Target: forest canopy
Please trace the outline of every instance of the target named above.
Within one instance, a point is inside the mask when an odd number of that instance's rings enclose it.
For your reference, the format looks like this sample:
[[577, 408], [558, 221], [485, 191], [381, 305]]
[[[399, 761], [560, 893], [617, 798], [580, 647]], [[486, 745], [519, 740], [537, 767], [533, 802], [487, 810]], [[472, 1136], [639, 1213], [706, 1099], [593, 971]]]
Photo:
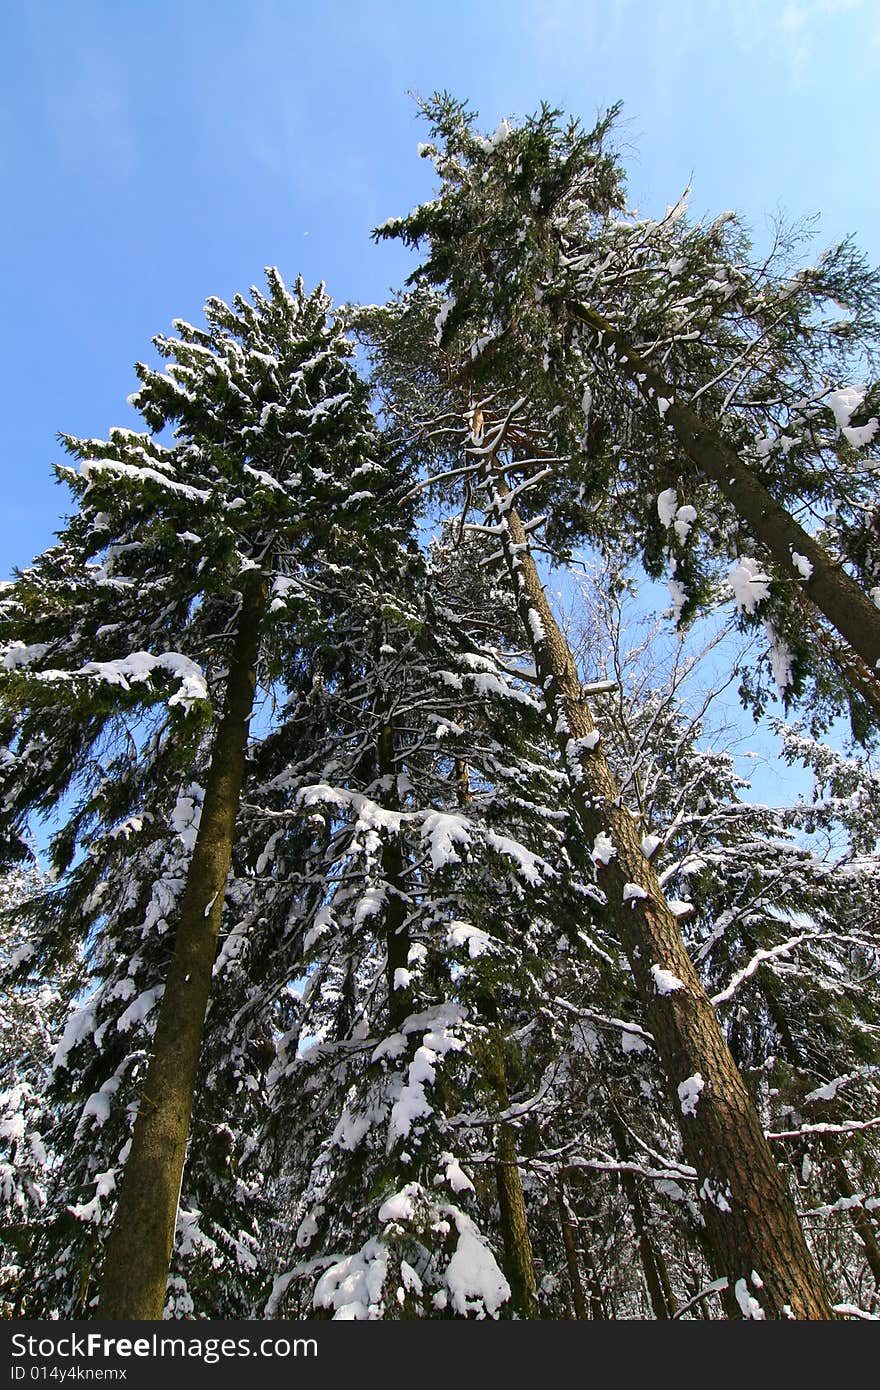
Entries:
[[[549, 107], [487, 134], [467, 104], [441, 93], [421, 104], [436, 195], [373, 233], [409, 246], [419, 264], [386, 305], [343, 304], [280, 273], [154, 338], [157, 364], [135, 366], [141, 427], [63, 441], [70, 513], [54, 542], [0, 591], [0, 969], [8, 998], [0, 1038], [0, 1301], [9, 1318], [859, 1319], [880, 1317], [880, 1013], [878, 921], [880, 784], [872, 762], [880, 721], [880, 488], [878, 484], [880, 277], [851, 239], [816, 254], [804, 233], [783, 229], [760, 251], [734, 212], [699, 222], [679, 195], [656, 220], [630, 210], [613, 107], [590, 128]], [[771, 729], [801, 791], [757, 802], [734, 757], [760, 736]]]

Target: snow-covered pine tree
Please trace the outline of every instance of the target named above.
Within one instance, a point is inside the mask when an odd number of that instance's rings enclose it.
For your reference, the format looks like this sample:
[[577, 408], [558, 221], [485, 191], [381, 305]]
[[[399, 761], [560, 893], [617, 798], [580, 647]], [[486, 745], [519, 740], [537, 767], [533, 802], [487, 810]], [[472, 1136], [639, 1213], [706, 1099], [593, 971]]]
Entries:
[[[610, 846], [602, 861], [601, 885], [605, 894], [607, 925], [627, 954], [643, 1011], [643, 1022], [653, 1036], [664, 1067], [668, 1102], [681, 1132], [686, 1158], [697, 1172], [701, 1207], [715, 1275], [727, 1281], [726, 1307], [733, 1316], [752, 1316], [758, 1304], [733, 1296], [755, 1270], [765, 1283], [758, 1316], [824, 1318], [830, 1315], [822, 1279], [806, 1245], [789, 1192], [765, 1138], [756, 1110], [731, 1055], [713, 1008], [684, 945], [681, 930], [620, 793], [571, 652], [555, 618], [532, 554], [531, 534], [544, 518], [522, 522], [519, 501], [543, 481], [551, 455], [546, 430], [535, 422], [523, 397], [485, 384], [482, 400], [469, 393], [468, 367], [480, 354], [468, 319], [440, 345], [427, 333], [424, 295], [364, 314], [363, 326], [372, 336], [378, 379], [405, 435], [425, 439], [425, 454], [443, 457], [442, 480], [464, 482], [461, 525], [476, 502], [484, 516], [475, 529], [493, 539], [506, 571], [563, 763], [568, 773], [582, 833], [590, 844]], [[678, 1088], [699, 1073], [705, 1083], [698, 1108], [682, 1112]], [[433, 476], [421, 486], [437, 485]]]
[[[751, 801], [711, 713], [725, 679], [714, 637], [702, 655], [686, 640], [659, 642], [656, 630], [633, 641], [623, 619], [632, 587], [606, 573], [586, 598], [590, 618], [580, 656], [587, 678], [610, 677], [614, 689], [596, 700], [601, 734], [619, 769], [621, 793], [680, 918], [687, 945], [722, 1019], [727, 1039], [797, 1196], [814, 1251], [838, 1305], [870, 1315], [875, 1297], [876, 1240], [871, 1192], [876, 1180], [877, 952], [869, 905], [876, 893], [877, 862], [869, 854], [877, 839], [876, 778], [863, 759], [845, 758], [794, 730], [785, 731], [789, 756], [823, 769], [816, 797], [779, 808]], [[682, 1165], [663, 1105], [661, 1076], [652, 1047], [630, 1022], [634, 1002], [624, 994], [600, 1001], [574, 977], [560, 991], [563, 1010], [582, 1019], [589, 1045], [560, 1072], [533, 1160], [549, 1183], [563, 1181], [588, 1264], [601, 1264], [605, 1297], [614, 1317], [641, 1315], [643, 1297], [629, 1276], [629, 1239], [613, 1189], [595, 1175], [617, 1170], [644, 1266], [645, 1282], [654, 1316], [712, 1315], [704, 1301], [711, 1295], [695, 1214], [694, 1173]], [[532, 1220], [539, 1258], [560, 1241], [553, 1209]], [[682, 1102], [700, 1104], [699, 1082]], [[695, 699], [686, 692], [694, 679], [705, 688]]]
[[[309, 574], [321, 558], [383, 547], [384, 531], [374, 525], [377, 500], [391, 485], [366, 401], [367, 389], [352, 370], [352, 345], [331, 318], [324, 287], [307, 296], [300, 281], [291, 293], [275, 270], [268, 272], [268, 293], [207, 302], [205, 330], [177, 321], [177, 337], [154, 340], [167, 370], [138, 366], [141, 387], [132, 399], [149, 426], [146, 435], [115, 429], [108, 440], [65, 440], [81, 468], [62, 471], [80, 506], [56, 545], [19, 576], [3, 600], [4, 700], [11, 736], [4, 770], [12, 786], [5, 817], [12, 845], [27, 814], [56, 808], [61, 797], [77, 790], [96, 812], [95, 788], [101, 786], [100, 739], [137, 738], [138, 715], [164, 700], [175, 727], [168, 734], [183, 765], [201, 749], [205, 780], [198, 828], [174, 925], [174, 949], [164, 982], [150, 1059], [106, 1255], [101, 1310], [105, 1316], [161, 1317], [204, 1020], [222, 913], [258, 678], [267, 687], [290, 666], [289, 655], [313, 635]], [[57, 840], [60, 858], [70, 860], [77, 841], [74, 832]]]
[[507, 1075], [518, 1046], [509, 1039], [538, 1028], [558, 949], [585, 950], [575, 925], [591, 895], [563, 841], [565, 781], [543, 731], [542, 713], [528, 678], [495, 645], [512, 615], [475, 597], [468, 609], [449, 546], [443, 546], [433, 579], [413, 564], [408, 587], [390, 575], [388, 590], [343, 571], [332, 634], [337, 658], [284, 733], [289, 768], [254, 789], [254, 823], [263, 815], [275, 852], [283, 855], [287, 828], [311, 821], [314, 843], [303, 902], [308, 974], [296, 1027], [281, 1042], [272, 1077], [266, 1168], [279, 1174], [281, 1199], [301, 1259], [291, 1267], [289, 1249], [268, 1310], [324, 1308], [341, 1317], [536, 1315], [534, 1281], [512, 1120], [504, 1113], [519, 1101], [520, 1080]]
[[[86, 935], [86, 978], [68, 1020], [56, 1029], [45, 1063], [52, 1073], [43, 1098], [50, 1112], [51, 1177], [22, 1287], [23, 1307], [29, 1316], [83, 1317], [94, 1311], [106, 1235], [114, 1213], [117, 1182], [131, 1144], [131, 1130], [152, 1045], [152, 1038], [204, 792], [203, 763], [177, 768], [163, 737], [146, 740], [140, 759], [123, 759], [107, 771], [117, 815], [125, 804], [135, 809], [122, 819], [105, 818], [81, 838], [82, 855], [40, 911], [29, 916], [30, 948], [36, 962], [50, 961], [53, 943], [70, 935], [72, 923]], [[241, 997], [228, 975], [213, 992], [179, 1209], [166, 1310], [178, 1317], [209, 1310], [217, 1316], [250, 1316], [259, 1305], [261, 1237], [267, 1210], [262, 1187], [247, 1174], [248, 1144], [262, 1118], [251, 1053], [261, 1048], [271, 1054], [271, 1042], [233, 1021]], [[233, 875], [227, 886], [223, 936], [236, 928], [249, 886]]]
[[5, 998], [0, 1030], [0, 1230], [5, 1257], [0, 1272], [0, 1298], [5, 1317], [23, 1315], [23, 1277], [31, 1278], [35, 1229], [43, 1218], [56, 1155], [51, 1153], [52, 1112], [45, 1093], [52, 1034], [62, 1026], [82, 978], [78, 959], [57, 959], [49, 975], [37, 974], [32, 965], [34, 950], [25, 922], [27, 911], [45, 911], [52, 878], [34, 864], [13, 866], [0, 877], [0, 978]]
[[685, 196], [654, 221], [626, 208], [622, 165], [610, 142], [617, 107], [588, 131], [546, 107], [514, 128], [504, 120], [492, 137], [482, 136], [468, 107], [444, 94], [422, 104], [433, 140], [420, 148], [441, 176], [438, 196], [403, 218], [392, 218], [376, 232], [428, 250], [411, 281], [438, 287], [437, 338], [452, 349], [475, 400], [505, 385], [510, 403], [522, 396], [522, 413], [547, 435], [548, 453], [523, 515], [545, 514], [548, 543], [563, 549], [583, 539], [636, 548], [652, 574], [667, 572], [682, 615], [713, 599], [722, 579], [743, 623], [765, 632], [765, 657], [743, 690], [759, 707], [774, 680], [788, 699], [807, 694], [816, 714], [847, 707], [861, 737], [880, 718], [880, 614], [871, 594], [877, 580], [877, 481], [870, 454], [880, 403], [874, 379], [880, 330], [880, 277], [848, 241], [823, 253], [813, 265], [797, 267], [804, 237], [781, 232], [770, 256], [755, 256], [735, 215], [727, 212], [708, 226], [688, 221]]

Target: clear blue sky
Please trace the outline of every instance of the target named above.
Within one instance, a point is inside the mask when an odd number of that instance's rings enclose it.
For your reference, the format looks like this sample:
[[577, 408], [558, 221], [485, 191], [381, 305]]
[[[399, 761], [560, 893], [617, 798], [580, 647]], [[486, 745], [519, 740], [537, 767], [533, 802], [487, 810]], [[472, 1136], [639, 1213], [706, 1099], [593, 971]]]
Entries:
[[1, 499], [0, 578], [49, 544], [67, 497], [53, 482], [48, 464], [61, 459], [55, 432], [103, 436], [111, 425], [136, 423], [124, 400], [134, 386], [132, 362], [150, 355], [149, 339], [176, 315], [196, 320], [206, 296], [245, 290], [270, 262], [311, 284], [323, 278], [335, 299], [380, 300], [401, 279], [406, 263], [399, 248], [370, 244], [369, 228], [429, 195], [433, 171], [415, 156], [423, 134], [406, 91], [445, 88], [477, 105], [487, 128], [535, 109], [543, 98], [590, 120], [598, 109], [622, 98], [632, 201], [644, 214], [663, 210], [692, 179], [695, 213], [738, 208], [762, 236], [770, 214], [820, 214], [824, 243], [854, 231], [874, 261], [880, 261], [877, 133], [880, 128], [880, 6], [873, 0], [451, 0], [444, 5], [377, 0], [206, 0], [0, 0], [0, 161], [3, 183], [0, 253], [5, 309], [0, 344]]

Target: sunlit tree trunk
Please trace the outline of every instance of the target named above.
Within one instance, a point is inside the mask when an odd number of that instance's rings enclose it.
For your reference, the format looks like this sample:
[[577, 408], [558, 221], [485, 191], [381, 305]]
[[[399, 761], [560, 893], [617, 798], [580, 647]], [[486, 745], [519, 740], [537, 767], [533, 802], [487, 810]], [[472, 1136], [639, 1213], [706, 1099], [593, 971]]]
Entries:
[[654, 870], [643, 853], [634, 819], [623, 805], [580, 682], [575, 663], [546, 598], [521, 519], [512, 504], [499, 468], [490, 481], [494, 494], [492, 508], [538, 679], [555, 724], [561, 752], [571, 773], [579, 818], [589, 841], [606, 834], [615, 850], [598, 878], [607, 898], [607, 913], [629, 961], [646, 1020], [662, 1063], [686, 1158], [696, 1171], [697, 1191], [716, 1277], [726, 1277], [744, 1315], [824, 1320], [832, 1316], [820, 1274], [806, 1244], [790, 1192], [774, 1160], [754, 1106], [729, 1051], [713, 1007], [697, 975]]
[[188, 873], [150, 1059], [115, 1214], [106, 1249], [98, 1315], [112, 1319], [162, 1319], [200, 1052], [244, 772], [249, 727], [253, 710], [261, 627], [267, 604], [266, 583], [255, 577], [244, 590], [227, 679], [224, 710], [214, 736], [200, 821]]

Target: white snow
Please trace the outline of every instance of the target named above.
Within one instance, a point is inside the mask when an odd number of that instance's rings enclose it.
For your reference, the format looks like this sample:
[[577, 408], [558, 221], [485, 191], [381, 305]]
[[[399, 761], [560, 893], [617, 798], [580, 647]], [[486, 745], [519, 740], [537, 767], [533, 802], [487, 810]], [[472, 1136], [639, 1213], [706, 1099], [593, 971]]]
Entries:
[[791, 554], [794, 565], [801, 577], [805, 580], [809, 580], [813, 573], [813, 565], [809, 558], [797, 552], [792, 549]]
[[826, 403], [833, 412], [838, 428], [842, 430], [848, 426], [851, 417], [863, 402], [865, 398], [865, 392], [860, 388], [853, 386], [844, 386], [832, 392], [826, 397]]
[[546, 631], [539, 614], [535, 609], [530, 607], [528, 611], [528, 619], [529, 625], [534, 642], [539, 643], [546, 639]]
[[444, 326], [447, 319], [455, 304], [455, 300], [454, 296], [450, 296], [441, 307], [434, 320], [435, 328], [435, 343], [439, 346], [441, 339]]
[[722, 1212], [731, 1212], [731, 1207], [729, 1199], [731, 1194], [728, 1186], [726, 1194], [709, 1178], [705, 1178], [700, 1187], [699, 1194], [701, 1199], [714, 1205]]
[[445, 1165], [444, 1179], [456, 1194], [465, 1191], [475, 1191], [474, 1185], [471, 1180], [462, 1169], [457, 1159], [452, 1154], [444, 1154], [441, 1160]]
[[118, 1090], [121, 1083], [121, 1075], [114, 1075], [104, 1082], [98, 1091], [91, 1094], [88, 1098], [82, 1110], [79, 1122], [80, 1127], [88, 1117], [94, 1118], [95, 1123], [98, 1128], [102, 1127], [109, 1117], [111, 1112], [112, 1099]]
[[657, 498], [657, 507], [658, 515], [662, 525], [667, 529], [672, 525], [678, 506], [677, 492], [675, 488], [668, 488], [660, 493]]
[[685, 504], [678, 508], [675, 516], [674, 525], [675, 533], [681, 544], [685, 543], [691, 529], [697, 518], [696, 508], [689, 504]]
[[136, 1024], [142, 1022], [151, 1011], [164, 992], [164, 984], [144, 991], [130, 1004], [117, 1021], [117, 1030], [121, 1032], [127, 1031]]
[[395, 1058], [403, 1054], [407, 1048], [406, 1037], [401, 1033], [395, 1033], [382, 1040], [376, 1047], [371, 1056], [371, 1061], [375, 1062], [384, 1058]]
[[415, 1122], [430, 1115], [432, 1108], [425, 1091], [425, 1086], [434, 1082], [436, 1075], [434, 1063], [438, 1060], [438, 1052], [423, 1043], [416, 1051], [408, 1070], [408, 1078], [392, 1108], [389, 1122], [387, 1143], [390, 1150], [398, 1139], [406, 1138]]
[[453, 1308], [461, 1317], [475, 1311], [479, 1319], [485, 1316], [496, 1317], [500, 1308], [510, 1297], [510, 1287], [492, 1253], [469, 1218], [456, 1210], [454, 1216], [459, 1235], [457, 1247], [448, 1265], [445, 1276]]
[[595, 865], [601, 864], [607, 866], [616, 855], [616, 849], [610, 837], [603, 831], [596, 835], [591, 856]]
[[377, 1215], [380, 1223], [397, 1222], [403, 1222], [413, 1219], [415, 1208], [414, 1198], [421, 1189], [417, 1183], [410, 1183], [383, 1203], [380, 1207]]
[[[178, 689], [168, 702], [169, 706], [181, 704], [187, 707], [197, 700], [208, 700], [208, 692], [204, 673], [197, 664], [180, 653], [169, 651], [156, 656], [146, 651], [137, 651], [123, 658], [104, 662], [89, 662], [72, 674], [94, 677], [128, 691], [132, 685], [148, 681], [155, 669], [163, 670], [179, 678], [180, 683]], [[71, 673], [52, 672], [41, 673], [47, 678], [66, 676]]]
[[457, 921], [450, 921], [447, 926], [447, 944], [453, 948], [467, 946], [469, 956], [473, 960], [493, 949], [491, 939], [485, 931], [465, 922]]
[[623, 894], [623, 901], [626, 902], [630, 901], [634, 903], [635, 901], [648, 898], [648, 893], [640, 884], [629, 882], [624, 885]]
[[192, 852], [196, 840], [201, 813], [201, 789], [192, 784], [186, 792], [181, 792], [178, 796], [171, 815], [171, 827], [180, 838], [188, 852]]
[[672, 972], [656, 965], [652, 965], [650, 972], [654, 982], [656, 992], [660, 995], [668, 995], [684, 987], [683, 982]]
[[381, 916], [384, 909], [387, 894], [385, 888], [381, 886], [372, 886], [364, 889], [362, 893], [355, 912], [355, 925], [359, 926], [365, 921], [371, 918]]
[[359, 1252], [343, 1259], [326, 1270], [317, 1283], [313, 1297], [313, 1304], [316, 1308], [333, 1309], [333, 1320], [364, 1320], [381, 1316], [381, 1296], [386, 1277], [389, 1254], [387, 1247], [377, 1240], [370, 1240]]
[[551, 867], [516, 840], [486, 830], [485, 835], [486, 845], [513, 860], [523, 878], [533, 886], [541, 882], [543, 876], [551, 877]]
[[86, 1037], [95, 1032], [96, 1022], [94, 1011], [86, 1005], [75, 1010], [68, 1019], [53, 1056], [52, 1069], [66, 1068], [69, 1053]]
[[838, 1076], [828, 1083], [815, 1089], [804, 1096], [804, 1103], [813, 1103], [817, 1101], [831, 1101], [835, 1099], [838, 1089], [843, 1085], [862, 1076], [861, 1071]]
[[435, 872], [447, 864], [460, 862], [460, 857], [454, 846], [470, 847], [472, 838], [473, 828], [468, 820], [460, 815], [432, 811], [425, 814], [420, 834], [422, 841], [428, 841], [432, 866]]
[[690, 901], [677, 898], [667, 899], [667, 905], [672, 913], [676, 917], [683, 917], [691, 915], [694, 910], [694, 905]]
[[685, 604], [687, 599], [687, 594], [684, 585], [679, 581], [673, 578], [668, 581], [668, 589], [673, 605], [672, 612], [673, 622], [678, 623]]
[[793, 655], [787, 644], [776, 631], [772, 624], [767, 622], [765, 628], [769, 646], [769, 655], [774, 678], [777, 688], [782, 696], [792, 683], [793, 677]]
[[856, 449], [864, 447], [872, 442], [880, 426], [880, 422], [876, 417], [872, 417], [864, 426], [843, 426], [842, 434], [850, 445]]
[[765, 600], [769, 595], [769, 576], [763, 572], [760, 565], [754, 558], [742, 557], [730, 573], [729, 580], [737, 609], [750, 615], [754, 613], [759, 603]]
[[765, 1320], [765, 1314], [759, 1303], [749, 1292], [745, 1278], [739, 1278], [734, 1285], [734, 1293], [745, 1318], [756, 1320]]
[[13, 670], [30, 664], [43, 658], [49, 649], [48, 644], [36, 644], [28, 645], [20, 641], [14, 641], [2, 648], [3, 658], [3, 666], [5, 670]]
[[699, 1098], [704, 1088], [705, 1082], [698, 1071], [677, 1086], [682, 1116], [695, 1116]]

